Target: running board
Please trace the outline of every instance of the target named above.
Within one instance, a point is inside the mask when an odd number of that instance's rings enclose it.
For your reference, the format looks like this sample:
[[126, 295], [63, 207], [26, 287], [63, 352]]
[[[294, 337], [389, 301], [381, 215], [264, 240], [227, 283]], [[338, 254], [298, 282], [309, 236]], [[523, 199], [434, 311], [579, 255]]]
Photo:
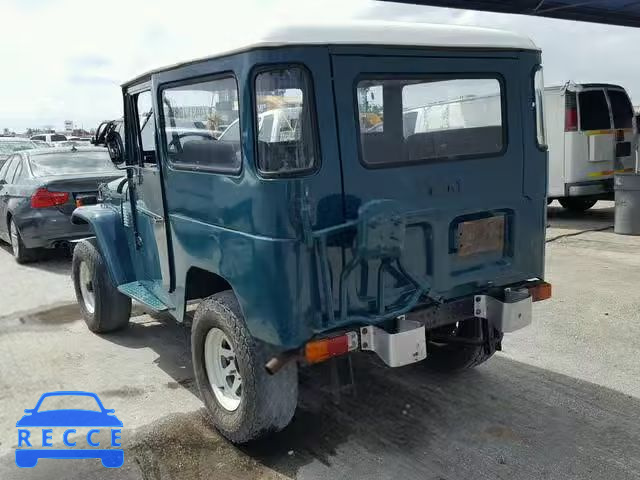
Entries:
[[146, 287], [140, 282], [136, 281], [118, 286], [117, 288], [120, 292], [157, 312], [165, 311], [169, 309], [167, 305], [165, 304]]

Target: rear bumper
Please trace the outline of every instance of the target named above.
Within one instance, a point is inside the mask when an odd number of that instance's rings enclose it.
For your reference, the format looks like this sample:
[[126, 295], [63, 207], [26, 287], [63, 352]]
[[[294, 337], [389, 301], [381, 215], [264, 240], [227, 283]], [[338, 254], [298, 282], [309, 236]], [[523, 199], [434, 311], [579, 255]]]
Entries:
[[570, 183], [565, 186], [565, 197], [589, 197], [600, 200], [613, 200], [614, 196], [613, 177], [599, 180], [580, 182]]
[[31, 210], [15, 217], [16, 223], [24, 244], [28, 248], [52, 248], [63, 242], [67, 242], [84, 238], [93, 235], [89, 224], [85, 224], [75, 225], [71, 223], [70, 215], [65, 214], [56, 209], [50, 208], [36, 210]]

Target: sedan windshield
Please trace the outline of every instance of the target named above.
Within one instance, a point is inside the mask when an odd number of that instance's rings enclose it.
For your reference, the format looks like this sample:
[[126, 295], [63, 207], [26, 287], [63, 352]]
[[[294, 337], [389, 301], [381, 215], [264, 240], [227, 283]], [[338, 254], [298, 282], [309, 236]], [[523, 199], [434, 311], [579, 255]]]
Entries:
[[33, 174], [37, 177], [48, 176], [62, 176], [72, 174], [95, 173], [103, 173], [107, 174], [114, 173], [118, 171], [111, 162], [107, 151], [91, 151], [89, 152], [78, 152], [48, 153], [40, 155], [35, 155], [30, 158], [30, 163]]
[[38, 145], [31, 141], [2, 141], [0, 144], [0, 154], [9, 154], [20, 151], [25, 150], [31, 149], [38, 148]]

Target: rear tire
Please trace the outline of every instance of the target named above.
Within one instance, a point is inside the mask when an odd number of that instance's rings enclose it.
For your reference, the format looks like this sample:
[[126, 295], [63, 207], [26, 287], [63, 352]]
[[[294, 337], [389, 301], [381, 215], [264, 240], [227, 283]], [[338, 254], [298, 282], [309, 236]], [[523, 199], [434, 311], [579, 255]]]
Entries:
[[[203, 300], [196, 310], [191, 331], [191, 340], [194, 375], [203, 401], [211, 414], [213, 423], [223, 436], [237, 444], [245, 443], [283, 429], [290, 423], [297, 405], [298, 389], [297, 363], [291, 362], [274, 375], [269, 375], [265, 368], [266, 362], [278, 353], [275, 348], [252, 337], [247, 327], [233, 291], [224, 291]], [[235, 387], [238, 383], [235, 377], [240, 377], [240, 388]]]
[[[486, 345], [466, 345], [458, 343], [443, 343], [427, 342], [427, 357], [422, 363], [431, 370], [444, 373], [451, 373], [473, 368], [483, 363], [493, 356], [495, 350], [488, 349]], [[474, 318], [436, 329], [434, 334], [452, 336], [461, 339], [476, 339], [481, 337], [482, 320]], [[502, 333], [494, 331], [498, 341], [502, 340]]]
[[32, 249], [25, 247], [21, 236], [12, 217], [9, 222], [9, 234], [13, 255], [17, 263], [22, 264], [34, 261], [37, 259], [37, 253], [36, 249]]
[[97, 333], [107, 333], [122, 329], [128, 326], [131, 312], [131, 299], [118, 291], [113, 284], [104, 264], [103, 258], [96, 245], [94, 239], [79, 242], [74, 249], [72, 263], [72, 276], [77, 299], [83, 317], [90, 331]]
[[559, 200], [561, 206], [566, 209], [573, 212], [583, 212], [591, 208], [596, 204], [597, 200], [589, 199], [585, 199], [573, 197], [566, 197]]

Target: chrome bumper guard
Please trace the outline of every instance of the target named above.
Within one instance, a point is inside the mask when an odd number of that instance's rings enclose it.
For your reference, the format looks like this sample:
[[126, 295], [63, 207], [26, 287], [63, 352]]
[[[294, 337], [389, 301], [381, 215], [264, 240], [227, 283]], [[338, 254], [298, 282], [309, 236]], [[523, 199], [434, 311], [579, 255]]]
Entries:
[[506, 301], [503, 302], [493, 297], [486, 295], [476, 295], [474, 299], [475, 317], [487, 319], [495, 328], [505, 333], [516, 331], [529, 325], [532, 321], [532, 299], [528, 292], [514, 291], [515, 298], [509, 298], [511, 295], [506, 295]]
[[[360, 328], [360, 350], [375, 352], [389, 367], [398, 367], [418, 362], [425, 359], [427, 355], [425, 328], [423, 323], [408, 319], [403, 315], [396, 319], [396, 333], [389, 333], [381, 328], [371, 325]], [[473, 305], [475, 310], [469, 313], [468, 318], [476, 317], [485, 319], [498, 330], [507, 333], [523, 328], [532, 322], [532, 299], [527, 290], [510, 290], [506, 289], [504, 302], [488, 295], [475, 295]]]
[[426, 338], [424, 325], [415, 321], [408, 320], [403, 316], [397, 318], [397, 333], [391, 334], [380, 328], [372, 325], [360, 328], [360, 334], [361, 350], [366, 351], [374, 351], [389, 367], [398, 367], [418, 362], [425, 359], [427, 354], [426, 349]]

